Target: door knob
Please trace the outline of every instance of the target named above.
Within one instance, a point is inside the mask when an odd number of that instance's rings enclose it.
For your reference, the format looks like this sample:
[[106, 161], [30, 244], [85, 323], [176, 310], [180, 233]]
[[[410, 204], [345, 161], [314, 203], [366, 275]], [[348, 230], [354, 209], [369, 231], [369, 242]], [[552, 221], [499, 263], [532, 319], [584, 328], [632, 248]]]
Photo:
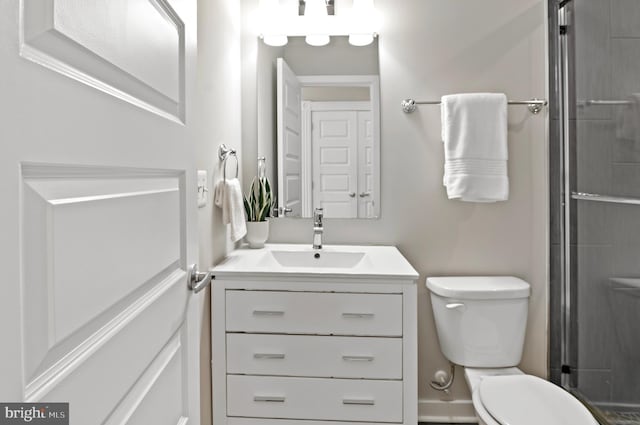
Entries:
[[189, 267], [188, 274], [188, 285], [191, 290], [195, 293], [199, 292], [205, 288], [211, 283], [212, 277], [210, 272], [204, 273], [199, 272], [196, 264], [194, 264]]
[[362, 192], [358, 195], [362, 198], [371, 196], [370, 195], [370, 193], [366, 192]]
[[349, 197], [353, 198], [357, 195], [356, 194], [355, 192], [351, 192], [347, 195], [349, 195]]
[[279, 207], [278, 209], [279, 215], [284, 216], [288, 215], [286, 214], [292, 212], [292, 210], [291, 208], [283, 207]]

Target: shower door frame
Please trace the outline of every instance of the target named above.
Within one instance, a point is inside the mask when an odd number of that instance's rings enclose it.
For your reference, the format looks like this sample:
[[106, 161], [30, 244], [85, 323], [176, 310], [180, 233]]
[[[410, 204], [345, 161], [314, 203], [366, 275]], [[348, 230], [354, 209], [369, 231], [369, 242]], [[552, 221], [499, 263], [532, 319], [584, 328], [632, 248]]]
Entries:
[[[550, 289], [549, 312], [550, 349], [549, 374], [551, 381], [561, 386], [582, 401], [603, 424], [610, 423], [595, 406], [597, 402], [584, 398], [579, 386], [578, 319], [577, 287], [578, 283], [578, 234], [577, 209], [579, 200], [609, 202], [620, 204], [639, 204], [638, 199], [613, 196], [577, 193], [577, 146], [578, 142], [577, 109], [582, 104], [576, 100], [576, 76], [575, 5], [573, 0], [549, 0], [549, 25], [550, 121], [556, 120], [556, 126], [550, 125], [550, 146], [549, 167], [551, 236], [550, 241]], [[605, 105], [615, 105], [621, 101], [605, 101], [599, 103]], [[581, 100], [588, 105], [589, 100]]]

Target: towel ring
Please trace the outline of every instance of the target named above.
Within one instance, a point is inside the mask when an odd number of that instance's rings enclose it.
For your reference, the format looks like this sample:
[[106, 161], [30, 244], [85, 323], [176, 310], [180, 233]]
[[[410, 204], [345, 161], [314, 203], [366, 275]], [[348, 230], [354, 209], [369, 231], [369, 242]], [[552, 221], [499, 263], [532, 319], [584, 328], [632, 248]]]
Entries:
[[233, 156], [236, 162], [236, 167], [235, 178], [238, 178], [239, 174], [239, 164], [236, 152], [236, 150], [227, 147], [226, 144], [221, 144], [219, 148], [218, 153], [219, 157], [222, 162], [223, 174], [223, 180], [226, 180], [226, 165], [227, 159], [231, 156]]

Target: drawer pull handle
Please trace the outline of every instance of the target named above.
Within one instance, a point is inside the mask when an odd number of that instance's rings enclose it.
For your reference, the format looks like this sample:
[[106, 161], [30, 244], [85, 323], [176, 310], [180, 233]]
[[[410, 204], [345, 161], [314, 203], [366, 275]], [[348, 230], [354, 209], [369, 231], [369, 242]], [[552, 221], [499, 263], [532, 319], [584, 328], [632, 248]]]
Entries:
[[285, 354], [283, 353], [254, 353], [253, 357], [256, 359], [285, 359]]
[[252, 315], [259, 316], [282, 316], [285, 314], [284, 311], [261, 310], [260, 310], [254, 310]]
[[254, 395], [254, 402], [269, 402], [284, 403], [286, 399], [284, 396], [260, 396], [256, 395], [255, 397]]
[[346, 405], [366, 405], [371, 406], [375, 405], [375, 400], [371, 399], [343, 399], [343, 404]]
[[374, 360], [374, 356], [367, 356], [347, 355], [342, 356], [342, 357], [344, 361], [365, 362], [371, 362]]
[[345, 318], [372, 318], [376, 315], [373, 313], [344, 313], [341, 315]]

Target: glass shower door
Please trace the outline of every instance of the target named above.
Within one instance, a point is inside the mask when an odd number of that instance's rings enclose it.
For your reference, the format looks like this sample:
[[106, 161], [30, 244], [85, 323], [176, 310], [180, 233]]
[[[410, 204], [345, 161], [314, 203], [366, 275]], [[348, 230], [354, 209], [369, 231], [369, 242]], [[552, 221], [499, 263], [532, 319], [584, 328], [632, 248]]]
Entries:
[[640, 424], [640, 0], [572, 0], [553, 5], [558, 9], [558, 95], [559, 101], [557, 129], [563, 146], [559, 152], [563, 181], [561, 189], [562, 270], [564, 285], [561, 294], [563, 303], [562, 384], [597, 410], [611, 424]]

